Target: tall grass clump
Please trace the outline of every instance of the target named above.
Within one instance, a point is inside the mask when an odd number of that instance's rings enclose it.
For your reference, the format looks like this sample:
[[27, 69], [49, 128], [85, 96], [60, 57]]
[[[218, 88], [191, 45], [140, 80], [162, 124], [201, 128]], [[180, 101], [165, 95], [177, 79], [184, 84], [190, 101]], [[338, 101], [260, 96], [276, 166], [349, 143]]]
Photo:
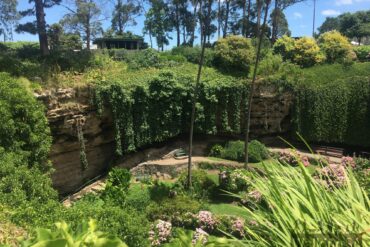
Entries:
[[322, 181], [329, 178], [312, 177], [301, 163], [297, 169], [280, 165], [274, 166], [265, 166], [266, 176], [253, 175], [255, 189], [259, 191], [264, 199], [266, 206], [259, 205], [255, 211], [247, 209], [251, 215], [251, 220], [245, 229], [248, 234], [247, 245], [251, 244], [259, 246], [345, 246], [361, 246], [370, 241], [369, 230], [370, 222], [369, 199], [354, 177], [351, 171], [347, 171], [345, 175], [346, 179], [344, 185], [339, 187], [324, 186]]

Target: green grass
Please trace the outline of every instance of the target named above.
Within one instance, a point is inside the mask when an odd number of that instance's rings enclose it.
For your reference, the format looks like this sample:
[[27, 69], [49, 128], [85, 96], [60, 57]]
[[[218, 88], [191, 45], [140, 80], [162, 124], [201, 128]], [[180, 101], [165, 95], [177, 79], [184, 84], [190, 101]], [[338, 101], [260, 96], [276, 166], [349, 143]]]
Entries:
[[228, 203], [211, 203], [209, 206], [210, 211], [215, 214], [220, 215], [224, 215], [237, 216], [245, 218], [250, 214], [242, 207]]
[[302, 77], [306, 83], [323, 84], [328, 83], [342, 79], [348, 78], [356, 76], [370, 76], [370, 62], [363, 63], [355, 63], [351, 66], [344, 66], [340, 64], [328, 64], [320, 65], [305, 69], [302, 70]]

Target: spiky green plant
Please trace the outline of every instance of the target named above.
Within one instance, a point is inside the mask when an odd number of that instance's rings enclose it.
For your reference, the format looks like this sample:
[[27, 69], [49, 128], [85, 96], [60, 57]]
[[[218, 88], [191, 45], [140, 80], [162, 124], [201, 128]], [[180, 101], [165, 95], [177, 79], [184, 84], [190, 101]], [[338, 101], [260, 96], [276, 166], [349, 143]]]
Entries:
[[346, 180], [344, 185], [338, 188], [325, 186], [316, 178], [312, 177], [303, 165], [299, 163], [299, 169], [279, 165], [275, 166], [265, 166], [266, 176], [253, 174], [254, 186], [262, 195], [268, 207], [259, 205], [256, 210], [247, 209], [251, 215], [252, 222], [245, 227], [249, 236], [244, 245], [263, 246], [365, 246], [370, 240], [370, 222], [369, 199], [363, 189], [361, 188], [350, 170], [346, 171]]
[[83, 223], [79, 232], [72, 232], [70, 228], [65, 221], [56, 223], [56, 230], [52, 231], [48, 229], [37, 229], [36, 231], [37, 235], [35, 239], [25, 241], [21, 243], [21, 247], [86, 247], [90, 246], [101, 247], [128, 247], [119, 238], [110, 236], [104, 233], [97, 230], [97, 224], [95, 220], [91, 220], [87, 223]]

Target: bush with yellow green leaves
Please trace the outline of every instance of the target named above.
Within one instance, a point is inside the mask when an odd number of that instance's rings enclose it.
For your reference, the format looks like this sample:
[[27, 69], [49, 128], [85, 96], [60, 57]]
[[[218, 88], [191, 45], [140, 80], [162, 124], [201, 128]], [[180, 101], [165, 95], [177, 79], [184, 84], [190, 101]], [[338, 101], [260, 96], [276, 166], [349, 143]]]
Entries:
[[353, 54], [353, 50], [352, 47], [347, 38], [337, 31], [332, 31], [324, 33], [319, 37], [318, 42], [321, 49], [325, 54], [326, 56], [327, 62], [331, 63], [338, 62], [342, 62], [346, 60], [351, 58], [351, 54]]
[[302, 67], [308, 67], [321, 63], [325, 60], [325, 56], [321, 51], [315, 40], [315, 39], [308, 37], [302, 37], [294, 42], [294, 47], [293, 62], [301, 66]]
[[233, 35], [221, 39], [217, 41], [215, 48], [215, 62], [216, 66], [225, 70], [234, 71], [239, 71], [244, 72], [248, 74], [250, 67], [253, 62], [255, 58], [255, 49], [252, 44], [251, 40], [240, 36]]

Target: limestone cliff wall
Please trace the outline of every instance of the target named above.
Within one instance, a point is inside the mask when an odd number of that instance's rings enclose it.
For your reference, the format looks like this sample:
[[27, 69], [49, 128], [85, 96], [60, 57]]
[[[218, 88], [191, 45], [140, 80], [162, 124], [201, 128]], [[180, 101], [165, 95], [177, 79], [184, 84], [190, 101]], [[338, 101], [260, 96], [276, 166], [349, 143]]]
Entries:
[[[47, 90], [35, 96], [44, 103], [47, 109], [46, 113], [50, 126], [53, 138], [53, 142], [50, 155], [55, 171], [52, 176], [54, 187], [62, 194], [67, 194], [73, 192], [89, 180], [105, 172], [113, 159], [114, 147], [114, 132], [111, 115], [109, 111], [104, 111], [102, 116], [97, 116], [97, 111], [91, 102], [93, 90], [89, 87], [71, 88]], [[272, 135], [280, 134], [286, 132], [290, 127], [290, 114], [292, 103], [292, 95], [287, 92], [279, 94], [274, 86], [258, 86], [253, 99], [253, 105], [251, 117], [251, 132], [253, 136]], [[150, 148], [138, 153], [128, 155], [124, 157], [118, 162], [120, 166], [130, 168], [149, 159], [154, 159], [159, 158], [173, 149], [182, 146], [186, 146], [186, 143], [180, 140], [177, 140], [162, 146]], [[85, 147], [88, 163], [87, 169], [83, 170], [80, 163], [80, 144], [77, 131], [77, 123], [81, 126], [85, 141]], [[204, 140], [198, 143], [197, 155], [201, 155], [204, 151], [207, 144]]]

